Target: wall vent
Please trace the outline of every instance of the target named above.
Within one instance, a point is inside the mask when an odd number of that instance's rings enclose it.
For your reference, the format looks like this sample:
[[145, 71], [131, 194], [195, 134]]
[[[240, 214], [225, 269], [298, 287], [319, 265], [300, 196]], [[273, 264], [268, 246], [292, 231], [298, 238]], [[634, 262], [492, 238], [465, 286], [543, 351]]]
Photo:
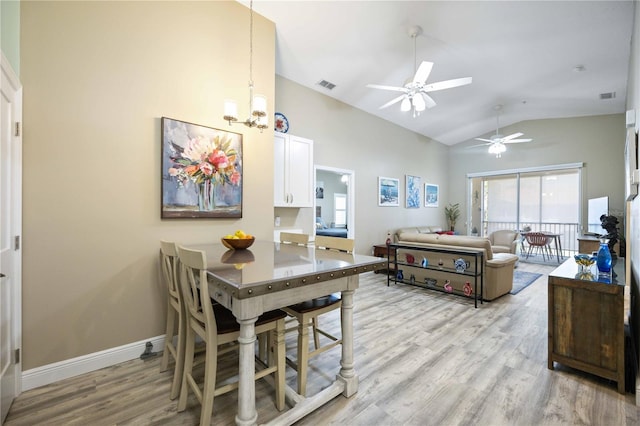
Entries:
[[612, 99], [616, 97], [616, 92], [609, 92], [605, 93], [601, 93], [599, 96], [599, 97], [601, 100]]
[[332, 83], [325, 80], [322, 80], [317, 83], [317, 84], [329, 90], [331, 90], [336, 87], [336, 85]]

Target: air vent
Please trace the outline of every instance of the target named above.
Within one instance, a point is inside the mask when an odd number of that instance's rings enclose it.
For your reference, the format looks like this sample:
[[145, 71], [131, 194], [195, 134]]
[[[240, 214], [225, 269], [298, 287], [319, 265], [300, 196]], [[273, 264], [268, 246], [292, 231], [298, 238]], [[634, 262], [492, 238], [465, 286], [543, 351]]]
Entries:
[[599, 96], [601, 100], [603, 100], [612, 99], [616, 97], [616, 92], [609, 92], [605, 93], [601, 93]]
[[329, 90], [331, 90], [336, 87], [336, 85], [332, 83], [325, 80], [322, 80], [317, 83], [317, 84]]

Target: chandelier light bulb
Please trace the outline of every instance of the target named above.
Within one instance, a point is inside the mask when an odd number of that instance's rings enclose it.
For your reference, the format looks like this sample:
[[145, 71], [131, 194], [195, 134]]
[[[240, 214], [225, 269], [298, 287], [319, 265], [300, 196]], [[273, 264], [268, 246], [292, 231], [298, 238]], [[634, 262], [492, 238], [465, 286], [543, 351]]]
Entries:
[[266, 97], [263, 95], [255, 95], [253, 98], [252, 115], [259, 117], [267, 116], [266, 115], [267, 105]]
[[228, 99], [224, 101], [224, 119], [227, 121], [236, 121], [238, 116], [237, 109], [237, 104], [234, 100]]

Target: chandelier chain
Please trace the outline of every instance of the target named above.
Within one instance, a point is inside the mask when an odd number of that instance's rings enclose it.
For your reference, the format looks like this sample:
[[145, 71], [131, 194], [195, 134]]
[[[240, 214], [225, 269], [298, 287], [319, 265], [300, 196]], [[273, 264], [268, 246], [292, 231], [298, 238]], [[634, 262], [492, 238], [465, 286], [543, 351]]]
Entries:
[[250, 60], [249, 68], [250, 74], [250, 82], [249, 80], [250, 85], [253, 85], [252, 70], [253, 45], [253, 0], [251, 0], [250, 3], [250, 26], [249, 30], [250, 38], [249, 42]]

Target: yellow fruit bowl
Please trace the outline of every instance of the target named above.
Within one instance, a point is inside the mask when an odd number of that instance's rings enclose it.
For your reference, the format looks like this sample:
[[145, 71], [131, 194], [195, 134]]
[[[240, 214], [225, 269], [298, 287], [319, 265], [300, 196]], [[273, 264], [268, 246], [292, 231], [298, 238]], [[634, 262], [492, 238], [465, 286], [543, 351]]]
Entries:
[[222, 244], [229, 249], [236, 250], [246, 249], [250, 247], [255, 241], [255, 236], [250, 238], [233, 239], [227, 238], [221, 238]]

